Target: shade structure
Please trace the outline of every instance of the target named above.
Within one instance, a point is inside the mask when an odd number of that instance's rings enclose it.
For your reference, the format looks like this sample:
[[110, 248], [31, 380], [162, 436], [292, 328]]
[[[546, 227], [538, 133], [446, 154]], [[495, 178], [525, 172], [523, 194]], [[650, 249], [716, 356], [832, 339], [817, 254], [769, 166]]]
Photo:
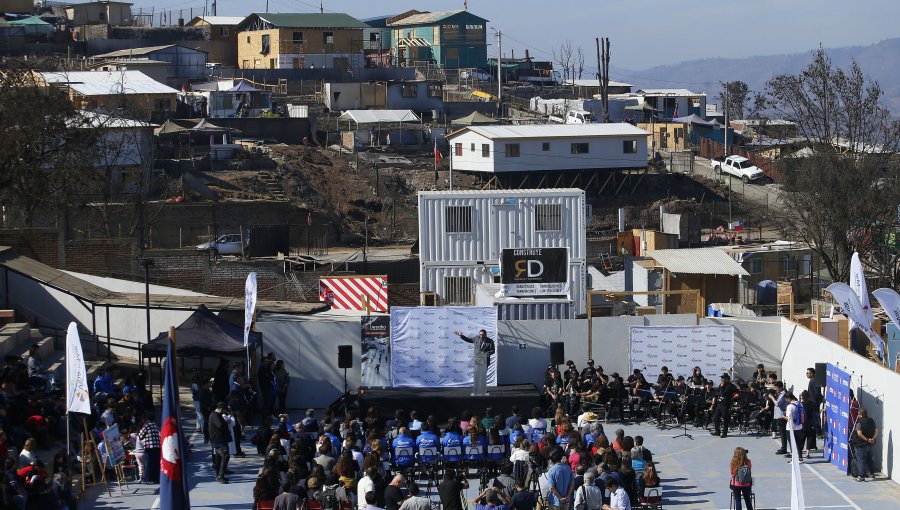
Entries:
[[460, 126], [485, 125], [495, 125], [500, 123], [500, 120], [488, 117], [476, 111], [464, 117], [451, 121], [451, 125]]
[[[212, 313], [206, 306], [200, 305], [198, 309], [186, 320], [176, 328], [176, 350], [178, 355], [199, 356], [228, 356], [243, 355], [245, 348], [243, 344], [243, 331], [241, 327], [228, 322]], [[165, 355], [168, 343], [168, 332], [162, 332], [154, 339], [141, 348], [145, 356], [161, 356]], [[261, 341], [261, 334], [257, 332], [250, 332], [250, 349], [254, 349]]]

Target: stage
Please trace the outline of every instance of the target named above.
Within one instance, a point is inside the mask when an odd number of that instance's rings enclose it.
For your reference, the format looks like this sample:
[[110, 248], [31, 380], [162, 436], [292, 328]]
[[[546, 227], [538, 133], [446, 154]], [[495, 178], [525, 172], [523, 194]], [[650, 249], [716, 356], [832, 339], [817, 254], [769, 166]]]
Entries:
[[487, 407], [493, 407], [496, 413], [501, 414], [505, 417], [509, 416], [511, 405], [518, 405], [523, 416], [530, 416], [532, 407], [540, 405], [540, 395], [534, 384], [521, 384], [489, 387], [487, 396], [471, 396], [472, 388], [361, 388], [358, 397], [358, 405], [362, 415], [370, 407], [375, 407], [383, 418], [392, 418], [395, 409], [401, 408], [407, 411], [416, 410], [423, 421], [427, 415], [435, 415], [440, 423], [445, 423], [450, 416], [458, 416], [463, 410], [468, 410], [482, 418]]

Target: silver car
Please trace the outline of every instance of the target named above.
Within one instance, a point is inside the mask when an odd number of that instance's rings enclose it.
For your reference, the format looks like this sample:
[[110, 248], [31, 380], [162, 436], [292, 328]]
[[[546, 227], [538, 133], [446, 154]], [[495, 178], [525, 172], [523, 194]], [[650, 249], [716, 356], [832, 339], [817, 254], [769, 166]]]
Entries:
[[241, 242], [241, 234], [225, 234], [215, 240], [197, 245], [195, 249], [202, 251], [211, 251], [219, 255], [243, 255], [244, 251]]

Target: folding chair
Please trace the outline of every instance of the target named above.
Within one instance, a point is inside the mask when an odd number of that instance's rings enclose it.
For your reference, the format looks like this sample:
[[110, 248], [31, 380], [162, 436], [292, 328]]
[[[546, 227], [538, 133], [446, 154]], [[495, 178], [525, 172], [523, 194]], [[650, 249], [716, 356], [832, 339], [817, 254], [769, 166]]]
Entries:
[[[404, 472], [410, 468], [415, 468], [415, 462], [414, 451], [412, 447], [397, 447], [394, 451], [394, 455], [392, 465], [392, 471], [397, 472]], [[409, 462], [401, 465], [399, 461], [400, 457], [410, 458]]]
[[650, 488], [645, 488], [643, 493], [639, 498], [640, 509], [657, 510], [662, 510], [662, 487], [652, 487]]

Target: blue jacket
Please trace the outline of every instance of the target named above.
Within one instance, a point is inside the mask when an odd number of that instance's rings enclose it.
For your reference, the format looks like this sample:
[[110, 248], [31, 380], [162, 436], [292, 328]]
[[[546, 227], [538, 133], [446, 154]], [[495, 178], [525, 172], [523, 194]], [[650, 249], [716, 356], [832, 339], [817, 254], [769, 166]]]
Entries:
[[[412, 464], [415, 460], [416, 442], [411, 437], [401, 434], [394, 439], [392, 443], [392, 454], [394, 457], [395, 463], [400, 466], [404, 466]], [[411, 450], [412, 454], [410, 455], [397, 456], [396, 452], [398, 448], [405, 448]]]
[[417, 449], [420, 453], [420, 460], [424, 462], [431, 462], [435, 460], [437, 456], [425, 455], [421, 454], [423, 448], [434, 448], [437, 452], [440, 447], [440, 440], [433, 432], [427, 431], [429, 432], [422, 432], [416, 440]]
[[450, 462], [455, 462], [459, 461], [461, 456], [455, 455], [447, 455], [445, 450], [449, 447], [454, 447], [459, 448], [459, 452], [463, 452], [462, 447], [462, 440], [460, 436], [454, 432], [446, 432], [441, 440], [441, 444], [444, 449], [444, 460]]
[[108, 372], [97, 377], [94, 382], [93, 389], [95, 394], [102, 392], [107, 394], [112, 395], [116, 393], [116, 388]]

